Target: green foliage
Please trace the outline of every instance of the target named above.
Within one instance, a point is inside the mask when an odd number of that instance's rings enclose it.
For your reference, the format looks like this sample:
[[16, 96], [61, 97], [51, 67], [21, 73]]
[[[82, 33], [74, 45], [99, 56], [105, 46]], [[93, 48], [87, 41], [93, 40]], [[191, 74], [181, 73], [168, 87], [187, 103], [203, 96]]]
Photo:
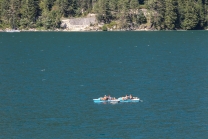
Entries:
[[152, 11], [151, 14], [151, 19], [152, 27], [159, 29], [163, 29], [164, 27], [164, 22], [165, 6], [165, 2], [162, 0], [148, 0], [148, 8]]
[[109, 3], [109, 0], [98, 0], [96, 4], [95, 3], [95, 8], [94, 10], [97, 14], [97, 18], [99, 22], [109, 23], [112, 16], [111, 15]]
[[207, 28], [208, 26], [208, 0], [204, 0], [204, 5], [203, 3], [204, 9], [204, 27]]
[[21, 2], [22, 5], [21, 10], [20, 14], [21, 12], [20, 26], [23, 28], [32, 28], [36, 25], [34, 25], [36, 21], [36, 19], [38, 15], [38, 1], [36, 0], [22, 0], [22, 4]]
[[107, 27], [110, 29], [117, 28], [117, 23], [116, 22], [112, 22], [108, 24], [107, 23]]
[[147, 9], [147, 5], [139, 5], [139, 9]]
[[102, 31], [107, 31], [108, 29], [107, 30], [107, 25], [105, 23], [102, 27]]
[[130, 3], [130, 9], [138, 9], [139, 5], [138, 0], [131, 0]]
[[199, 28], [203, 28], [204, 27], [206, 20], [206, 16], [205, 18], [206, 14], [205, 7], [203, 4], [203, 2], [204, 1], [201, 0], [197, 1], [196, 6], [197, 12], [198, 10], [199, 19], [197, 27]]
[[165, 21], [165, 25], [167, 29], [173, 30], [175, 28], [175, 24], [177, 19], [177, 5], [176, 0], [165, 0], [165, 9], [166, 7], [165, 12], [165, 18], [164, 16]]
[[140, 25], [140, 24], [144, 24], [148, 22], [147, 21], [146, 17], [145, 17], [143, 12], [141, 11], [140, 10], [137, 16], [136, 23]]
[[181, 24], [181, 27], [186, 30], [193, 29], [196, 27], [199, 21], [197, 9], [196, 9], [194, 1], [190, 0], [188, 1], [187, 2], [186, 0], [184, 9], [185, 15], [184, 13], [184, 18]]
[[[141, 25], [142, 24], [150, 23], [153, 29], [169, 29], [169, 30], [181, 28], [186, 30], [193, 29], [203, 29], [208, 27], [208, 0], [0, 0], [0, 28], [4, 28], [8, 27], [13, 28], [37, 28], [52, 29], [59, 28], [61, 22], [60, 20], [63, 16], [64, 18], [73, 17], [80, 17], [85, 16], [89, 13], [96, 13], [98, 21], [104, 23], [109, 28], [115, 26], [113, 23], [116, 23], [117, 28], [128, 28]], [[143, 11], [147, 12], [144, 15]]]

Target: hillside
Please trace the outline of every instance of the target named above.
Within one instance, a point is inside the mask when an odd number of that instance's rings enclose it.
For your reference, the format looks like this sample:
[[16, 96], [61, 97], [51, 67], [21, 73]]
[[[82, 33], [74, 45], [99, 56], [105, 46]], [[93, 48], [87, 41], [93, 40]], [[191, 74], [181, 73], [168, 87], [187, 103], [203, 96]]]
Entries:
[[[182, 0], [0, 0], [0, 29], [11, 28], [16, 28], [25, 30], [30, 29], [47, 30], [64, 29], [73, 30], [79, 28], [78, 30], [84, 30], [88, 27], [88, 30], [132, 30], [142, 29], [165, 30], [170, 30], [181, 29], [185, 30], [198, 29], [206, 29], [208, 25], [208, 0], [188, 0], [190, 1]], [[86, 16], [90, 13], [97, 16], [90, 17]]]

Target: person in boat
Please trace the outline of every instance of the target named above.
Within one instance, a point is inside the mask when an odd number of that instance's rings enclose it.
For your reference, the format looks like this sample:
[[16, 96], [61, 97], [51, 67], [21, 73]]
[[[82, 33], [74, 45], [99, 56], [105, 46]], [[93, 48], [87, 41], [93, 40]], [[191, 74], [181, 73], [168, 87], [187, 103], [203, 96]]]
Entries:
[[108, 100], [108, 97], [105, 95], [103, 99], [104, 100]]
[[129, 96], [127, 94], [125, 98], [128, 99], [129, 99]]
[[129, 98], [132, 99], [133, 99], [132, 95], [130, 94]]
[[128, 99], [128, 95], [124, 96], [126, 97], [122, 97], [123, 100], [127, 100]]
[[108, 98], [110, 101], [112, 99], [110, 95], [109, 94]]
[[106, 98], [105, 99], [106, 96], [102, 97], [101, 96], [101, 100], [105, 100]]

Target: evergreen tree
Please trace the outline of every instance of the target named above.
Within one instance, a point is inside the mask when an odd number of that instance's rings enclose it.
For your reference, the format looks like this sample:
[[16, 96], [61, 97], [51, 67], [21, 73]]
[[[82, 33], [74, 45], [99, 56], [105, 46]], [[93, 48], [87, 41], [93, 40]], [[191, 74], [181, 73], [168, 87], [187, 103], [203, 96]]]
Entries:
[[203, 4], [203, 1], [202, 0], [198, 0], [195, 4], [196, 4], [196, 9], [199, 16], [198, 19], [197, 29], [198, 28], [200, 29], [204, 27], [205, 21], [205, 9], [203, 8], [205, 8]]
[[52, 8], [54, 4], [55, 0], [43, 0], [44, 6], [44, 8], [50, 11]]
[[208, 25], [208, 0], [204, 0], [204, 4], [203, 2], [204, 6], [204, 10], [205, 18], [204, 16], [205, 20], [204, 23], [205, 21], [204, 26], [207, 27]]
[[95, 7], [95, 11], [98, 13], [97, 17], [99, 21], [106, 23], [109, 23], [111, 18], [111, 15], [109, 7], [109, 0], [98, 0], [98, 1]]
[[36, 19], [38, 15], [38, 1], [36, 0], [22, 0], [21, 6], [22, 4], [21, 13], [21, 17], [20, 24], [23, 28], [28, 27], [34, 27], [34, 25], [36, 21]]
[[176, 8], [177, 10], [177, 4], [176, 0], [165, 0], [165, 18], [164, 16], [165, 21], [165, 25], [167, 29], [171, 29], [171, 30], [175, 28], [175, 26], [177, 18], [177, 13]]
[[56, 4], [58, 7], [59, 11], [62, 16], [67, 17], [69, 13], [69, 1], [67, 0], [57, 0], [56, 3]]
[[118, 3], [118, 14], [117, 16], [120, 22], [120, 26], [121, 28], [125, 28], [128, 27], [128, 23], [129, 23], [131, 19], [129, 13], [130, 4], [128, 0], [119, 0]]
[[56, 0], [55, 4], [56, 5], [52, 7], [55, 8], [57, 5], [57, 10], [56, 8], [57, 12], [58, 12], [62, 15], [60, 16], [67, 17], [75, 16], [77, 8], [77, 4], [76, 2], [78, 1], [74, 0]]
[[0, 29], [2, 26], [2, 21], [1, 17], [2, 9], [2, 0], [0, 0]]
[[20, 0], [2, 0], [1, 7], [2, 5], [2, 16], [1, 16], [4, 23], [8, 24], [11, 28], [15, 28], [18, 27], [18, 23], [20, 16], [19, 18], [20, 14]]
[[177, 5], [178, 5], [177, 10], [178, 14], [177, 15], [176, 27], [179, 28], [181, 28], [181, 25], [185, 17], [184, 18], [185, 12], [184, 8], [185, 10], [185, 0], [178, 0]]
[[110, 11], [117, 11], [117, 4], [118, 0], [109, 0], [109, 7]]
[[152, 23], [152, 27], [154, 27], [158, 29], [160, 29], [164, 28], [164, 19], [165, 9], [165, 5], [164, 0], [147, 0], [146, 5], [147, 3], [148, 8], [151, 12], [151, 20], [150, 22]]
[[9, 19], [11, 18], [10, 12], [9, 8], [10, 10], [10, 1], [8, 0], [2, 0], [1, 5], [1, 19], [2, 19], [4, 23], [8, 24], [9, 23]]
[[130, 3], [130, 9], [132, 9], [137, 10], [139, 6], [138, 0], [131, 0]]
[[195, 6], [195, 2], [192, 0], [188, 0], [185, 2], [185, 6], [184, 13], [185, 11], [184, 18], [184, 19], [181, 24], [181, 27], [186, 30], [193, 29], [195, 28], [199, 21], [198, 14], [197, 10]]
[[111, 13], [112, 17], [112, 19], [116, 19], [117, 17], [118, 10], [117, 3], [118, 0], [109, 0], [109, 9]]
[[81, 14], [85, 14], [86, 11], [87, 13], [91, 10], [93, 6], [92, 5], [93, 1], [91, 0], [77, 0], [77, 6], [79, 7]]

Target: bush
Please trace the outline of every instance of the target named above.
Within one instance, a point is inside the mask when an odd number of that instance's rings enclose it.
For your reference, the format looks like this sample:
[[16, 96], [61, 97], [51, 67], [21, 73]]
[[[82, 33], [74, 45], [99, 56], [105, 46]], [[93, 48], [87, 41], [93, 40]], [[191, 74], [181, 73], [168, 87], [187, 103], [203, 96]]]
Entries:
[[147, 9], [147, 6], [145, 5], [139, 5], [139, 9]]
[[103, 31], [107, 31], [108, 30], [106, 25], [107, 24], [103, 25], [102, 30]]
[[111, 29], [115, 27], [117, 27], [117, 23], [115, 22], [112, 22], [106, 26]]

